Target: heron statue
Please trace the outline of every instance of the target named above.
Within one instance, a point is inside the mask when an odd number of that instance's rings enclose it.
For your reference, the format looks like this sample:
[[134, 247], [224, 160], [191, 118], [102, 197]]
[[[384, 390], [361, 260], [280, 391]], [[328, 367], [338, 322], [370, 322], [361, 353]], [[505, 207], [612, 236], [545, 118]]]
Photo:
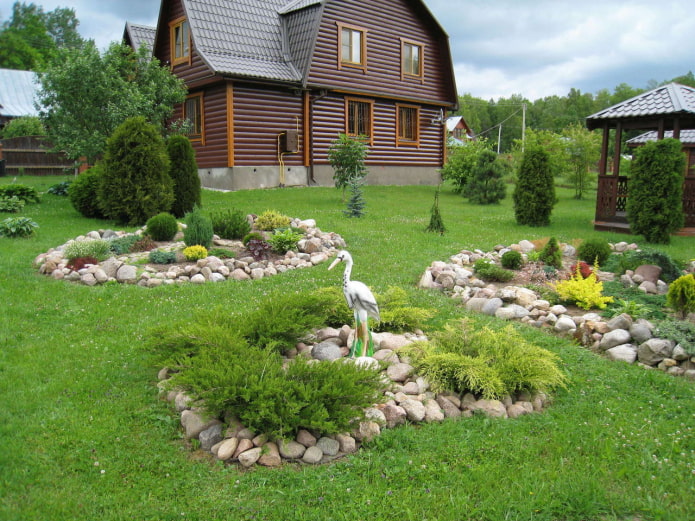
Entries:
[[351, 357], [358, 356], [371, 356], [373, 352], [373, 344], [368, 327], [368, 318], [371, 317], [378, 321], [380, 317], [379, 309], [375, 298], [372, 292], [364, 283], [357, 281], [351, 281], [350, 277], [353, 264], [353, 259], [347, 251], [341, 250], [328, 269], [330, 270], [342, 261], [346, 263], [343, 278], [343, 291], [349, 308], [353, 310], [355, 321], [355, 337], [349, 353]]

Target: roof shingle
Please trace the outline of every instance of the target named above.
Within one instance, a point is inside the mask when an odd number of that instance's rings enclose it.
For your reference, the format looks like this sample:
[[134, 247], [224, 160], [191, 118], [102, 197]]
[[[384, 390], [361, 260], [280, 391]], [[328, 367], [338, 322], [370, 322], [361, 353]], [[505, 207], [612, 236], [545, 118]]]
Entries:
[[608, 120], [657, 116], [684, 113], [695, 114], [695, 89], [681, 84], [671, 83], [639, 95], [589, 116], [586, 120]]

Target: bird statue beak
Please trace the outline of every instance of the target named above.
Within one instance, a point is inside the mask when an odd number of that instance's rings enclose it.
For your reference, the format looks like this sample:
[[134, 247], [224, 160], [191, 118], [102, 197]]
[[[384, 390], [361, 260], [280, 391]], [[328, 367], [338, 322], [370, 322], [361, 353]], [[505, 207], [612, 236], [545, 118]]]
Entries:
[[330, 270], [334, 268], [337, 264], [341, 262], [341, 260], [339, 257], [335, 259], [334, 260], [328, 268], [328, 270]]

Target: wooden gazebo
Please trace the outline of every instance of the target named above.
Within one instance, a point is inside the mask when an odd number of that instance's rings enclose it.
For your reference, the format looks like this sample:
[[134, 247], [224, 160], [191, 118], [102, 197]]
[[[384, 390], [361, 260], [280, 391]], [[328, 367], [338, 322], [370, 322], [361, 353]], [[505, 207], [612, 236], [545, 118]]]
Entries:
[[[637, 130], [654, 131], [653, 138], [660, 139], [670, 136], [680, 140], [682, 130], [695, 129], [695, 88], [674, 83], [670, 83], [639, 95], [589, 116], [586, 122], [588, 130], [603, 129], [603, 135], [599, 168], [598, 189], [594, 227], [598, 230], [629, 232], [629, 227], [626, 210], [627, 199], [629, 195], [628, 177], [620, 175], [621, 144], [624, 130]], [[695, 153], [688, 151], [688, 165], [684, 174], [683, 204], [685, 215], [685, 227], [681, 233], [695, 234]], [[612, 168], [608, 170], [608, 156], [611, 130], [615, 130], [613, 146], [614, 150]]]

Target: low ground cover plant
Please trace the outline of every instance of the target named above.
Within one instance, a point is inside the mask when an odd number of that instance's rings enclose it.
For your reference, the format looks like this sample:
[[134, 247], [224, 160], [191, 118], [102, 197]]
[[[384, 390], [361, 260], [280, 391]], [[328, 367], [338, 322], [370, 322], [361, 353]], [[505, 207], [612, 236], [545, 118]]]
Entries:
[[304, 235], [302, 231], [297, 231], [291, 228], [286, 228], [284, 229], [275, 231], [271, 237], [269, 237], [268, 242], [276, 253], [283, 254], [289, 251], [297, 251], [297, 242], [302, 239]]
[[475, 262], [474, 268], [477, 276], [482, 279], [489, 282], [505, 282], [509, 281], [513, 278], [514, 274], [513, 272], [502, 268], [498, 266], [492, 261], [488, 259], [480, 259]]
[[0, 212], [15, 213], [19, 213], [24, 208], [25, 204], [24, 200], [21, 199], [15, 195], [8, 197], [5, 196], [0, 197]]
[[107, 259], [111, 252], [111, 245], [109, 241], [101, 239], [91, 239], [87, 240], [75, 240], [67, 244], [64, 249], [64, 256], [70, 260], [82, 257], [93, 257], [100, 261]]

